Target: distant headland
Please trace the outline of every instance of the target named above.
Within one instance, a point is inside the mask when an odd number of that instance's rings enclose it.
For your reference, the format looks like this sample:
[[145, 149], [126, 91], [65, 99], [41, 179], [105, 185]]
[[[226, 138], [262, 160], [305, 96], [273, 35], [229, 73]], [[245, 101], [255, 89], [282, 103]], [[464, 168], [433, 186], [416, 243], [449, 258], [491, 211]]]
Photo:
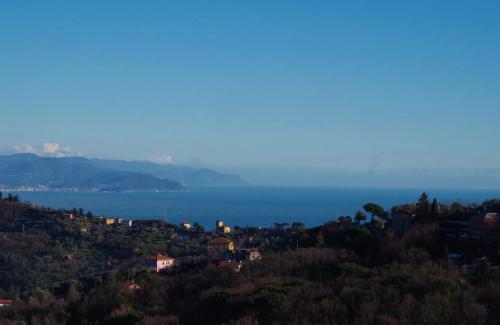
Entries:
[[118, 192], [137, 192], [141, 191], [158, 192], [185, 191], [185, 186], [243, 185], [247, 183], [237, 175], [222, 174], [209, 169], [199, 169], [190, 167], [174, 165], [163, 165], [142, 161], [134, 161], [91, 159], [80, 157], [43, 157], [28, 153], [0, 156], [0, 189], [31, 191], [84, 191], [97, 192], [101, 191]]

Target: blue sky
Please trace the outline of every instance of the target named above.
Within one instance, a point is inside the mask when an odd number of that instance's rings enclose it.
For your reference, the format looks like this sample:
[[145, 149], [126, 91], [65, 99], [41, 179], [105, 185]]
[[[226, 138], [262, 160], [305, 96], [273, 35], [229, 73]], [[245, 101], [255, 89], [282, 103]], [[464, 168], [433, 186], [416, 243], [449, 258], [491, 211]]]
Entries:
[[500, 166], [500, 1], [238, 1], [11, 1], [0, 2], [0, 151], [12, 151], [15, 145], [39, 147], [44, 143], [56, 143], [67, 151], [111, 158], [138, 159], [170, 155], [179, 162], [197, 159], [212, 165], [257, 167], [328, 168], [491, 168]]

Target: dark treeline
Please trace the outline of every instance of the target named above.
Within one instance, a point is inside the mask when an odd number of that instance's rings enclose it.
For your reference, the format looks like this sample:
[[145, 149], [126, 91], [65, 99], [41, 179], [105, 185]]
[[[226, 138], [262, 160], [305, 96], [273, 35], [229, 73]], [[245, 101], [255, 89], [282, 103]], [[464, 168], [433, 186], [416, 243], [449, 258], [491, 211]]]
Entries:
[[[424, 195], [417, 202], [398, 206], [386, 211], [374, 203], [367, 203], [353, 218], [346, 216], [314, 228], [306, 228], [302, 223], [278, 224], [271, 228], [235, 227], [230, 236], [237, 247], [255, 247], [263, 253], [263, 258], [256, 262], [244, 264], [240, 272], [218, 265], [207, 257], [207, 242], [218, 236], [195, 223], [189, 232], [162, 221], [136, 221], [132, 227], [117, 224], [107, 225], [90, 212], [79, 210], [67, 211], [44, 208], [21, 202], [18, 197], [4, 195], [0, 202], [0, 299], [13, 299], [12, 306], [0, 309], [0, 324], [471, 324], [500, 324], [500, 280], [498, 242], [485, 242], [466, 236], [448, 236], [442, 229], [449, 222], [467, 222], [474, 216], [486, 212], [500, 212], [500, 201], [492, 200], [479, 205], [443, 204]], [[171, 270], [158, 273], [141, 267], [145, 254], [167, 254], [176, 258], [176, 266]], [[397, 232], [394, 227], [396, 215], [408, 217], [408, 224]], [[69, 212], [76, 216], [73, 221], [65, 217]]]

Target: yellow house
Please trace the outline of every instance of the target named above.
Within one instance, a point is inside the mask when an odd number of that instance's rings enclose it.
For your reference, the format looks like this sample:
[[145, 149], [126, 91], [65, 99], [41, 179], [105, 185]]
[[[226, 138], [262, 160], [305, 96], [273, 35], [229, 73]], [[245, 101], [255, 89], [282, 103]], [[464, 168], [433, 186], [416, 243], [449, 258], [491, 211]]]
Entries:
[[180, 223], [181, 228], [186, 231], [190, 230], [192, 226], [191, 224], [185, 221], [184, 221]]
[[222, 233], [225, 234], [229, 234], [231, 231], [231, 227], [227, 225], [224, 225], [224, 224], [223, 220], [218, 219], [217, 221], [216, 219], [216, 232]]
[[111, 218], [106, 218], [105, 220], [105, 224], [107, 225], [111, 225], [115, 223], [115, 219]]

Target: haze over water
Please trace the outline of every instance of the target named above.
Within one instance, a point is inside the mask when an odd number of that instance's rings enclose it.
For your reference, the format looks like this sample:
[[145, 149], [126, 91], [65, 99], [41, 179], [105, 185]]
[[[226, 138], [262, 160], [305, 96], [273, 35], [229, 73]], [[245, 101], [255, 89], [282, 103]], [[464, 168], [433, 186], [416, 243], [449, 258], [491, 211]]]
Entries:
[[[424, 189], [353, 188], [329, 187], [289, 187], [250, 186], [246, 187], [191, 187], [188, 192], [174, 192], [154, 193], [146, 192], [124, 193], [90, 192], [18, 192], [22, 200], [30, 201], [39, 205], [57, 208], [82, 208], [86, 211], [91, 210], [94, 214], [135, 219], [166, 219], [170, 222], [177, 223], [183, 220], [194, 222], [198, 222], [209, 229], [213, 228], [215, 219], [221, 218], [230, 225], [270, 226], [277, 222], [289, 222], [300, 221], [309, 226], [315, 226], [343, 215], [352, 215], [366, 203], [371, 202], [377, 203], [388, 209], [397, 204], [415, 202]], [[481, 202], [489, 198], [500, 197], [500, 190], [458, 190], [435, 189], [427, 191], [431, 198], [436, 197], [440, 202], [447, 203], [458, 201], [462, 203]]]

